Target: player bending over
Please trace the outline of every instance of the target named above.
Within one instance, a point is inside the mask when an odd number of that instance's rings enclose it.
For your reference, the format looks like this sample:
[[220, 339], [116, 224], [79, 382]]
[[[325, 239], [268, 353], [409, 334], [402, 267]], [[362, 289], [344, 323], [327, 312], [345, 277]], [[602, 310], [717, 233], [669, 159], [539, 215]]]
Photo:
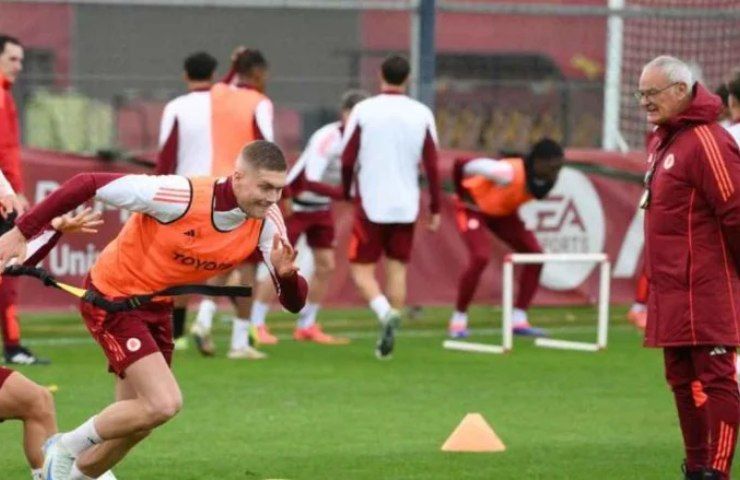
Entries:
[[[467, 311], [484, 270], [490, 260], [492, 251], [492, 240], [488, 230], [518, 253], [542, 253], [541, 248], [534, 234], [526, 229], [518, 214], [519, 207], [530, 200], [544, 198], [553, 187], [563, 163], [563, 150], [559, 144], [549, 139], [543, 139], [536, 143], [524, 158], [510, 158], [498, 160], [489, 158], [457, 159], [455, 163], [453, 173], [457, 202], [457, 225], [469, 252], [469, 264], [459, 281], [456, 306], [449, 323], [449, 335], [455, 339], [469, 336]], [[518, 293], [512, 314], [513, 334], [531, 336], [544, 336], [545, 332], [529, 325], [527, 311], [538, 286], [542, 265], [525, 265], [520, 277]]]

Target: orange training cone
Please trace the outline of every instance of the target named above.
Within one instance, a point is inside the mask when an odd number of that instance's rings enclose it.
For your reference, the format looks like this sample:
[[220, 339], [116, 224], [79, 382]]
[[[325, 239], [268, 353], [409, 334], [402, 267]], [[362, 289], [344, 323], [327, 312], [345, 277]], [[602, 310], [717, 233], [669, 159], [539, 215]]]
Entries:
[[480, 413], [468, 413], [458, 426], [445, 442], [441, 449], [442, 451], [455, 452], [501, 452], [506, 450], [506, 447]]

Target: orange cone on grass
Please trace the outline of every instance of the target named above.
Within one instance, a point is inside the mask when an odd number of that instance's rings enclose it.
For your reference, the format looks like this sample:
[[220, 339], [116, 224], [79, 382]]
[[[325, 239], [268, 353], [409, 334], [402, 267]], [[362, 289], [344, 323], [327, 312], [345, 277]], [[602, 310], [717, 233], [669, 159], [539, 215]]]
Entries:
[[501, 452], [506, 450], [506, 447], [494, 431], [481, 414], [477, 413], [468, 413], [442, 446], [441, 450], [449, 452]]

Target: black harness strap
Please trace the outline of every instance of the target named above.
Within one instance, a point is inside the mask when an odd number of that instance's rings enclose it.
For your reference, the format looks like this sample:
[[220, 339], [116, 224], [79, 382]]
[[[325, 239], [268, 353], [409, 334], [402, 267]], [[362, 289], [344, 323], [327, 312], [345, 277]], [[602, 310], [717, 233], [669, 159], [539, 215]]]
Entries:
[[[84, 290], [71, 287], [84, 293], [78, 297], [110, 313], [134, 310], [151, 301], [156, 297], [195, 294], [210, 296], [243, 297], [249, 297], [252, 293], [251, 287], [241, 286], [182, 285], [179, 285], [149, 294], [134, 295], [113, 300], [107, 298], [96, 290]], [[6, 268], [3, 274], [10, 276], [29, 276], [41, 280], [47, 286], [57, 288], [72, 293], [67, 285], [57, 281], [51, 274], [42, 268], [20, 265], [13, 265]]]

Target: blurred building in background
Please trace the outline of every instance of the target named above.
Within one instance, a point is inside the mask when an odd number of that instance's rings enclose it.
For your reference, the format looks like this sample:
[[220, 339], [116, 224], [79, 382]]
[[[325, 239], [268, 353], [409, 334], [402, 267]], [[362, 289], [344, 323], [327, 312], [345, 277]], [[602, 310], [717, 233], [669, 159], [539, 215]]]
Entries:
[[[232, 48], [241, 44], [263, 50], [271, 66], [269, 94], [276, 104], [276, 132], [279, 143], [290, 151], [299, 150], [312, 130], [333, 118], [341, 91], [356, 86], [377, 90], [377, 67], [387, 52], [408, 52], [412, 39], [412, 12], [416, 1], [378, 2], [378, 8], [362, 9], [373, 2], [324, 1], [294, 2], [305, 8], [283, 8], [292, 2], [162, 0], [137, 2], [90, 1], [78, 2], [0, 2], [0, 31], [19, 37], [26, 47], [26, 71], [15, 91], [22, 116], [25, 145], [72, 152], [93, 152], [104, 147], [136, 152], [155, 151], [160, 114], [165, 102], [183, 92], [182, 59], [195, 50], [207, 50], [220, 58], [219, 75], [226, 73]], [[436, 24], [436, 112], [443, 148], [494, 151], [524, 151], [532, 139], [547, 135], [574, 147], [601, 147], [605, 76], [610, 38], [606, 0], [588, 0], [521, 2], [438, 0]], [[619, 57], [621, 96], [620, 132], [626, 146], [640, 149], [644, 126], [630, 95], [643, 62], [660, 53], [673, 53], [701, 66], [707, 86], [714, 89], [732, 65], [740, 66], [740, 17], [711, 17], [712, 9], [740, 9], [739, 0], [638, 0], [626, 2], [628, 6], [667, 10], [665, 15], [620, 16], [624, 37], [618, 39], [623, 52]], [[693, 18], [686, 8], [711, 14]]]

